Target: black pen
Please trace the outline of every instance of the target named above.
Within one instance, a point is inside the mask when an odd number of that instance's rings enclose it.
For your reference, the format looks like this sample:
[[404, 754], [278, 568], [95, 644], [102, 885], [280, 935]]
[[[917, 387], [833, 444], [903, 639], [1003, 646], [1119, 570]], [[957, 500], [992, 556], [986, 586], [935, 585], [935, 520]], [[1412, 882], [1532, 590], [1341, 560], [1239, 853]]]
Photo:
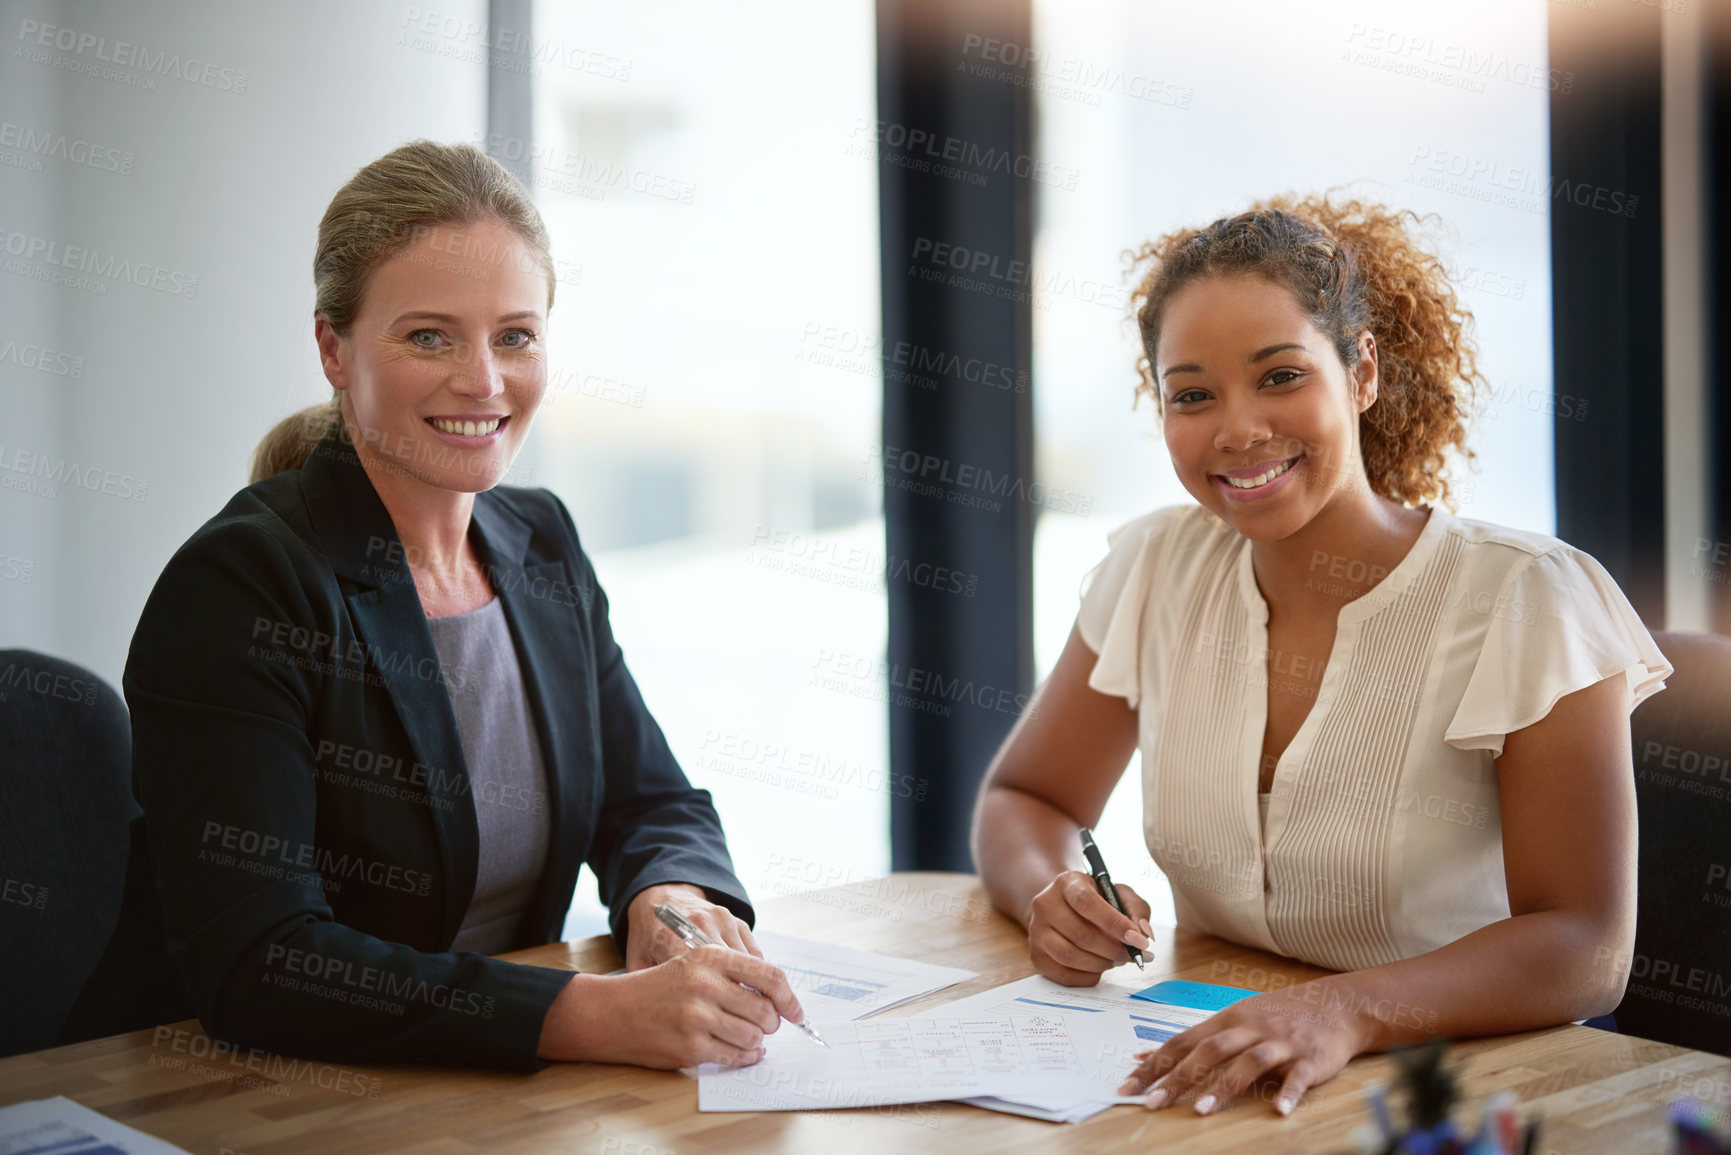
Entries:
[[[1126, 918], [1130, 917], [1116, 891], [1099, 850], [1095, 843], [1090, 828], [1081, 828], [1080, 835], [1082, 849], [1097, 888], [1103, 898], [1116, 910]], [[1144, 967], [1141, 952], [1126, 943], [1125, 948], [1130, 959], [1140, 970]]]

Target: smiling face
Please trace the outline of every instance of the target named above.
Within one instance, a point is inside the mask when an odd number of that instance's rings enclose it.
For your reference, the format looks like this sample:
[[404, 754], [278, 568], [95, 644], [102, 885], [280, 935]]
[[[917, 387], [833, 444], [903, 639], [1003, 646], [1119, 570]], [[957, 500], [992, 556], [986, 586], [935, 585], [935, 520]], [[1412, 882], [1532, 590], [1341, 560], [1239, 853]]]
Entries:
[[363, 459], [397, 483], [476, 493], [498, 484], [521, 448], [546, 387], [544, 336], [550, 284], [534, 249], [501, 221], [490, 219], [465, 226], [435, 226], [422, 231], [416, 242], [379, 265], [368, 278], [364, 300], [347, 337], [339, 337], [321, 315], [316, 332], [327, 378], [343, 393], [343, 411]]
[[1200, 503], [1251, 539], [1279, 540], [1300, 529], [1334, 500], [1361, 500], [1370, 494], [1359, 450], [1358, 415], [1376, 398], [1375, 340], [1367, 333], [1359, 335], [1359, 364], [1349, 372], [1330, 340], [1313, 325], [1290, 291], [1272, 281], [1256, 276], [1208, 276], [1182, 287], [1168, 300], [1153, 365], [1161, 394], [1165, 440], [1181, 483]]

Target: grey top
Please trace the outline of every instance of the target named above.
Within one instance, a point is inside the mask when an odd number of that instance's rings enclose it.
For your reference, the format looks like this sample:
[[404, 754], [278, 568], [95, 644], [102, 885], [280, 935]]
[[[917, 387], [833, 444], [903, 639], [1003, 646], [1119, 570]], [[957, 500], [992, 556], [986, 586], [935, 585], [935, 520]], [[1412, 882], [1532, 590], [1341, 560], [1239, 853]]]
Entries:
[[453, 706], [477, 818], [479, 845], [476, 887], [470, 905], [450, 950], [496, 953], [509, 948], [545, 866], [550, 838], [550, 819], [545, 770], [535, 728], [530, 717], [515, 647], [498, 597], [480, 609], [427, 621]]

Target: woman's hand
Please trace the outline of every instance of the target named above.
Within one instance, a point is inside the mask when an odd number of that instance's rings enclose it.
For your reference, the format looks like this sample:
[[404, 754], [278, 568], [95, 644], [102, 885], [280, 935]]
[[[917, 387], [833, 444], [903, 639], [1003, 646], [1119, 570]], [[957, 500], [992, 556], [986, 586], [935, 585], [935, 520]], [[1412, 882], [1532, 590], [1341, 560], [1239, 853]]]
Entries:
[[700, 887], [689, 884], [665, 884], [646, 888], [632, 899], [628, 909], [626, 970], [635, 971], [658, 965], [688, 953], [689, 949], [678, 936], [654, 916], [655, 907], [664, 903], [671, 906], [717, 943], [760, 959], [764, 957], [747, 925], [725, 908], [709, 902]]
[[1092, 877], [1080, 871], [1064, 871], [1032, 900], [1027, 926], [1031, 959], [1040, 974], [1070, 987], [1096, 985], [1102, 973], [1127, 961], [1126, 946], [1146, 951], [1152, 944], [1152, 928], [1148, 921], [1150, 906], [1130, 888], [1121, 884], [1115, 887], [1131, 918], [1119, 913], [1101, 896]]
[[1364, 1031], [1350, 1014], [1327, 1008], [1328, 999], [1314, 1000], [1304, 997], [1313, 984], [1302, 984], [1277, 994], [1265, 994], [1242, 1000], [1165, 1042], [1157, 1051], [1139, 1053], [1140, 1064], [1119, 1090], [1120, 1095], [1139, 1094], [1164, 1077], [1144, 1102], [1150, 1110], [1177, 1102], [1189, 1088], [1202, 1088], [1194, 1108], [1207, 1115], [1233, 1099], [1256, 1081], [1270, 1075], [1282, 1079], [1273, 1104], [1279, 1114], [1289, 1115], [1309, 1088], [1329, 1080], [1366, 1046]]
[[782, 1017], [801, 1022], [805, 1015], [781, 970], [757, 957], [719, 946], [703, 946], [691, 951], [681, 946], [681, 953], [666, 963], [623, 975], [575, 975], [556, 998], [545, 1017], [537, 1055], [547, 1059], [620, 1063], [659, 1069], [675, 1069], [711, 1062], [732, 1066], [750, 1065], [763, 1057], [763, 1037], [776, 1031]]

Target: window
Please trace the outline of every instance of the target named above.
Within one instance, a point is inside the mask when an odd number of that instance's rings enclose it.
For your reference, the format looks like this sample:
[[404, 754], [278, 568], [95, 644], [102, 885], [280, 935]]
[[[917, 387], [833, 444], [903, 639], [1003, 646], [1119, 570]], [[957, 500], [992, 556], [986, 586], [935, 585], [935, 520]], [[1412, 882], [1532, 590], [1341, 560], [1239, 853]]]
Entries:
[[[529, 156], [537, 201], [552, 234], [561, 277], [550, 330], [550, 387], [524, 468], [567, 502], [611, 601], [613, 626], [647, 701], [691, 780], [715, 794], [742, 882], [757, 899], [884, 874], [888, 868], [887, 722], [878, 667], [886, 638], [881, 501], [865, 467], [881, 426], [876, 163], [853, 145], [875, 118], [874, 12], [871, 2], [745, 4], [677, 0], [670, 4], [536, 3], [535, 142], [493, 141], [496, 154]], [[566, 937], [603, 929], [592, 877], [583, 876]], [[822, 665], [843, 660], [861, 671], [840, 690], [818, 676]]]

